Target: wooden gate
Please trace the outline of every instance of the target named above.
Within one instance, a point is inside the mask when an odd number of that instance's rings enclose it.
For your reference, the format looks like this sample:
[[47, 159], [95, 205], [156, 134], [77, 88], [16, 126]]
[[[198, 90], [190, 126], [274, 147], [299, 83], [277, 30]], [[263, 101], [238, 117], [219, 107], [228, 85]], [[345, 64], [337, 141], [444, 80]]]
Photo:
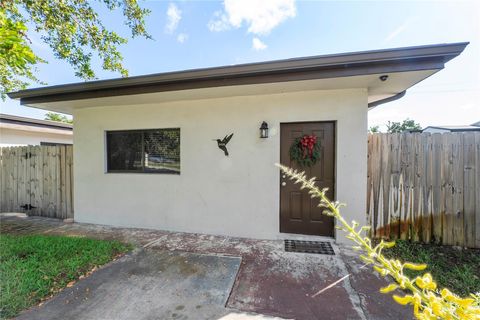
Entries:
[[7, 147], [0, 148], [0, 212], [22, 212], [32, 215], [64, 219], [73, 217], [73, 146], [41, 146]]

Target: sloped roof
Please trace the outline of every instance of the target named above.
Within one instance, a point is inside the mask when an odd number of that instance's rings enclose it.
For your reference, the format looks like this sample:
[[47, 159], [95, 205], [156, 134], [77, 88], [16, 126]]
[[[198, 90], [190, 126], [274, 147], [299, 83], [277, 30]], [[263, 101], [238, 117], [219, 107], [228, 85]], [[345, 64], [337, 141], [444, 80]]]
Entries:
[[[357, 82], [361, 86], [378, 89], [369, 101], [374, 106], [376, 102], [401, 97], [401, 93], [411, 86], [443, 68], [445, 63], [459, 55], [469, 43], [440, 44], [337, 54], [315, 56], [237, 65], [153, 74], [141, 76], [60, 85], [22, 90], [15, 92], [8, 93], [9, 98], [20, 99], [21, 104], [47, 109], [55, 102], [112, 97], [195, 89], [279, 83], [288, 83], [312, 80], [355, 77], [369, 75], [377, 75], [377, 81], [370, 81]], [[388, 74], [404, 75], [402, 79], [392, 87], [392, 81], [378, 80], [378, 76]], [[408, 72], [413, 72], [409, 82]]]
[[0, 114], [0, 124], [11, 124], [29, 126], [34, 127], [38, 127], [54, 129], [58, 129], [72, 131], [74, 127], [70, 124], [61, 122], [46, 120], [37, 119], [6, 114]]
[[456, 125], [436, 126], [428, 126], [421, 131], [423, 131], [427, 130], [429, 128], [443, 130], [447, 130], [452, 132], [465, 131], [480, 131], [480, 122], [477, 122], [471, 125]]

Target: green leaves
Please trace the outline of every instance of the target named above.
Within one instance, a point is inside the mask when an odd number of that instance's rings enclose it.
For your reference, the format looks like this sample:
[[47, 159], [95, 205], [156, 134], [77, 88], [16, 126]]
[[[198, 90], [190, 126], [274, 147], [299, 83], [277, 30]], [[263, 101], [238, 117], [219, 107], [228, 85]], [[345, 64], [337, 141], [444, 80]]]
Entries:
[[6, 92], [15, 89], [23, 89], [27, 84], [20, 79], [27, 79], [38, 82], [38, 79], [33, 75], [32, 66], [44, 60], [35, 55], [29, 46], [28, 38], [26, 36], [27, 29], [23, 21], [15, 21], [9, 18], [4, 9], [0, 6], [0, 96], [4, 101]]
[[420, 124], [415, 122], [414, 120], [408, 118], [402, 121], [402, 123], [398, 122], [391, 122], [389, 121], [387, 125], [387, 132], [390, 133], [400, 133], [405, 131], [414, 130], [421, 130], [421, 126]]
[[[120, 45], [127, 43], [127, 39], [108, 29], [104, 26], [98, 14], [93, 8], [90, 1], [80, 0], [67, 0], [63, 1], [51, 0], [34, 1], [26, 0], [13, 0], [0, 3], [0, 94], [4, 100], [6, 92], [25, 88], [29, 81], [40, 82], [34, 75], [34, 65], [44, 61], [34, 54], [30, 46], [30, 42], [27, 37], [27, 21], [35, 26], [35, 31], [40, 33], [42, 39], [53, 50], [55, 57], [67, 61], [75, 69], [75, 75], [86, 80], [94, 79], [96, 76], [91, 64], [93, 55], [99, 56], [103, 69], [119, 73], [124, 77], [128, 76], [128, 70], [122, 65], [123, 57], [118, 49]], [[140, 8], [136, 0], [99, 0], [106, 5], [109, 10], [121, 10], [125, 19], [125, 23], [131, 31], [131, 37], [141, 36], [150, 39], [152, 38], [146, 31], [144, 18], [149, 14], [148, 10]]]
[[67, 116], [52, 112], [47, 112], [47, 113], [45, 116], [45, 120], [55, 121], [60, 122], [71, 124], [73, 124], [73, 120], [69, 119]]
[[81, 277], [97, 266], [105, 264], [119, 254], [130, 250], [131, 246], [115, 241], [106, 241], [75, 237], [68, 237], [37, 235], [18, 236], [4, 234], [0, 236], [0, 273], [2, 277], [0, 283], [0, 319], [10, 318], [15, 316], [20, 311], [36, 304], [44, 298], [60, 290], [71, 282]]

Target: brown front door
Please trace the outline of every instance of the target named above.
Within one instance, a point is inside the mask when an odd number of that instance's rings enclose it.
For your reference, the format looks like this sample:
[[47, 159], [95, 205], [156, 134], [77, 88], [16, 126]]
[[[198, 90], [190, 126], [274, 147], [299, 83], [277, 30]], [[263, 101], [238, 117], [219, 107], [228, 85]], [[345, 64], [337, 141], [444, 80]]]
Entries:
[[[301, 171], [305, 171], [308, 177], [316, 177], [316, 184], [321, 188], [330, 188], [327, 194], [330, 199], [334, 198], [335, 178], [335, 122], [304, 122], [302, 123], [287, 123], [281, 124], [281, 163], [288, 166]], [[281, 173], [280, 180], [280, 232], [289, 233], [328, 236], [333, 236], [334, 224], [332, 218], [322, 214], [324, 208], [317, 207], [318, 199], [311, 199], [307, 190], [300, 190], [300, 186], [291, 181]], [[294, 161], [290, 159], [290, 148], [296, 138], [311, 134], [315, 134], [320, 144], [321, 149], [320, 156], [316, 164], [310, 167], [301, 167]]]

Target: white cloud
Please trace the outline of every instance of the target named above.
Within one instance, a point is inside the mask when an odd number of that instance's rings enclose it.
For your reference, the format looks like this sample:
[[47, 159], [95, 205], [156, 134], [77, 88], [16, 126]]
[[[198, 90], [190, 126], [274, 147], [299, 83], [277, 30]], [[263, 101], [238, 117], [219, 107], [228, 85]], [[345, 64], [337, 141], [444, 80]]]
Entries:
[[265, 50], [267, 47], [267, 45], [260, 40], [261, 39], [255, 37], [254, 39], [253, 37], [252, 45], [253, 49], [257, 51]]
[[180, 33], [179, 35], [178, 33], [177, 40], [179, 43], [183, 43], [188, 40], [188, 36], [189, 38], [188, 34], [182, 33]]
[[214, 14], [214, 19], [209, 21], [207, 25], [210, 31], [216, 31], [214, 32], [224, 31], [230, 29], [230, 23], [229, 23], [227, 15], [221, 11], [216, 11]]
[[170, 3], [166, 13], [167, 15], [167, 22], [165, 26], [165, 32], [170, 34], [174, 32], [178, 26], [179, 23], [181, 19], [181, 15], [182, 13], [180, 9], [173, 3]]
[[208, 24], [208, 28], [212, 31], [223, 31], [232, 28], [240, 28], [245, 24], [249, 33], [260, 35], [266, 35], [285, 20], [296, 16], [296, 11], [295, 0], [265, 0], [261, 1], [251, 0], [223, 0], [224, 10], [215, 12], [214, 17]]

